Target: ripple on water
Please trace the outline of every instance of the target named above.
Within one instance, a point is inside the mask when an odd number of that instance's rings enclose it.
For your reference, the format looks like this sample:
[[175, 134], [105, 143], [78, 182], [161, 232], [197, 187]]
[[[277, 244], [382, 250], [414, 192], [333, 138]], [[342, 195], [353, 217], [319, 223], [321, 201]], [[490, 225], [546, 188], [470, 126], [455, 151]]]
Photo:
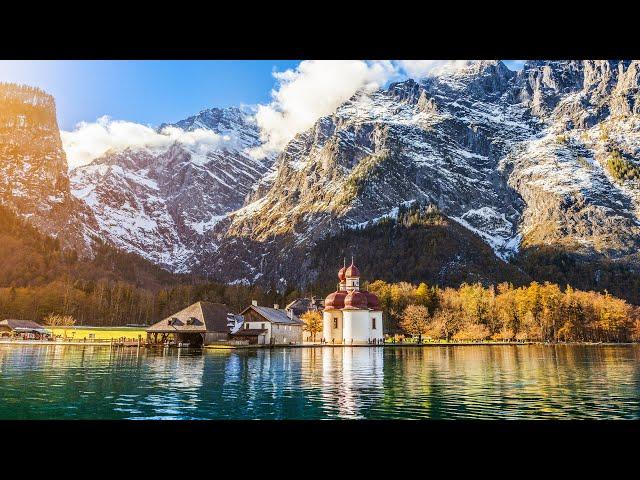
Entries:
[[131, 351], [76, 347], [54, 348], [0, 346], [0, 418], [126, 418], [133, 419], [284, 418], [300, 419], [311, 418], [349, 419], [379, 418], [424, 419], [493, 419], [640, 418], [640, 367], [637, 361], [640, 352], [638, 346], [610, 347], [563, 346], [390, 348], [296, 349], [221, 352]]

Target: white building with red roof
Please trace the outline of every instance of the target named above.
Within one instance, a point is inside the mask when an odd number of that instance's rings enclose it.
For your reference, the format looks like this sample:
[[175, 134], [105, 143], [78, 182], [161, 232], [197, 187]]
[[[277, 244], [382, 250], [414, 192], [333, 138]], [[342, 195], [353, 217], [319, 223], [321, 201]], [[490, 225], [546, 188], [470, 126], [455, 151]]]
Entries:
[[360, 272], [353, 262], [350, 266], [341, 268], [338, 274], [339, 282], [338, 289], [326, 297], [323, 314], [323, 340], [330, 344], [374, 344], [383, 341], [383, 322], [382, 313], [377, 296], [370, 292], [360, 290]]

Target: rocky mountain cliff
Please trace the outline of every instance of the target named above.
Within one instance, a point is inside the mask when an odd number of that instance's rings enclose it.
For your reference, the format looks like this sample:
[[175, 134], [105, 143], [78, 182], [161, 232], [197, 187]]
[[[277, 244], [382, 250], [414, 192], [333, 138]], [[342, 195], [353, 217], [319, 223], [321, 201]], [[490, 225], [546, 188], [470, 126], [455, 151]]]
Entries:
[[[409, 272], [442, 282], [542, 279], [571, 265], [585, 277], [582, 288], [606, 288], [603, 277], [614, 283], [638, 273], [640, 237], [640, 61], [529, 61], [516, 73], [499, 61], [474, 61], [463, 67], [444, 69], [420, 81], [409, 79], [375, 91], [361, 91], [293, 139], [276, 158], [253, 159], [248, 150], [260, 144], [259, 130], [249, 114], [237, 109], [211, 109], [167, 127], [216, 133], [225, 141], [208, 145], [175, 143], [169, 147], [115, 150], [71, 173], [71, 192], [95, 217], [95, 225], [88, 220], [85, 228], [123, 249], [137, 253], [173, 271], [205, 274], [230, 283], [259, 283], [283, 288], [321, 282], [323, 269], [335, 270], [341, 255], [368, 249], [363, 256], [373, 272], [376, 266], [387, 265], [384, 271]], [[66, 195], [65, 176], [43, 177], [44, 189], [26, 190], [24, 204], [14, 182], [31, 174], [30, 160], [36, 152], [20, 153], [21, 162], [0, 162], [6, 170], [4, 192], [17, 191], [7, 202], [27, 216], [35, 212], [43, 229], [60, 231], [56, 224], [47, 224], [45, 212]], [[428, 207], [443, 218], [438, 224], [422, 223], [388, 229], [385, 225], [409, 209], [421, 211]], [[37, 153], [38, 161], [59, 162], [59, 139], [47, 141], [48, 150]], [[20, 111], [2, 115], [6, 133], [21, 131]], [[34, 145], [56, 137], [50, 124]], [[328, 265], [327, 249], [336, 254], [335, 265]], [[2, 146], [7, 152], [12, 141], [3, 136]], [[31, 112], [30, 102], [22, 100], [21, 108]], [[552, 248], [549, 263], [541, 256]], [[605, 268], [615, 268], [615, 274], [602, 273]], [[532, 258], [540, 268], [531, 269]], [[593, 270], [579, 265], [598, 265]]]
[[555, 245], [589, 260], [604, 257], [638, 264], [637, 249], [640, 238], [638, 215], [639, 82], [637, 61], [528, 61], [520, 72], [511, 72], [500, 61], [478, 61], [460, 69], [444, 71], [421, 82], [408, 80], [371, 93], [359, 92], [332, 115], [319, 119], [312, 129], [295, 137], [277, 159], [277, 173], [267, 194], [232, 214], [220, 228], [218, 240], [223, 255], [198, 260], [206, 269], [224, 275], [226, 280], [256, 281], [265, 276], [272, 281], [310, 281], [314, 275], [304, 262], [311, 247], [320, 239], [342, 229], [368, 226], [393, 215], [399, 206], [434, 204], [448, 217], [481, 237], [502, 260], [517, 259], [522, 248]]
[[0, 84], [0, 203], [26, 219], [41, 231], [60, 240], [63, 247], [70, 247], [86, 254], [89, 250], [91, 227], [94, 223], [91, 210], [71, 196], [66, 157], [62, 144], [56, 118], [55, 102], [52, 96], [36, 88], [12, 84]]

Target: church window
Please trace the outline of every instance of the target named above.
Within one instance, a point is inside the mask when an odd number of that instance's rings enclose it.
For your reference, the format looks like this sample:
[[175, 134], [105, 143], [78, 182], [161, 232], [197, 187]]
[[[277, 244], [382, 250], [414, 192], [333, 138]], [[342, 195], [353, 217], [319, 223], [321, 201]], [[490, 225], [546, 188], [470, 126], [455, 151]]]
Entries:
[[339, 319], [335, 318], [333, 320], [333, 328], [336, 329], [338, 328], [338, 320]]
[[374, 316], [372, 319], [372, 329], [375, 330], [376, 328], [376, 319]]

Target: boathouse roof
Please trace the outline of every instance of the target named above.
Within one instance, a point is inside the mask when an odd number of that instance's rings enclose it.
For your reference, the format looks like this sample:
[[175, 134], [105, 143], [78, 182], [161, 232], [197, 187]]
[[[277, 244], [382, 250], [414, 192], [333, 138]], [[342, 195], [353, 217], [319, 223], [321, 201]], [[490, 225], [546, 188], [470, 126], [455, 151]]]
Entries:
[[30, 320], [10, 319], [7, 319], [0, 321], [0, 327], [7, 327], [12, 330], [17, 331], [34, 331], [39, 333], [43, 333], [47, 332], [46, 328], [36, 322]]
[[193, 333], [218, 332], [229, 333], [227, 317], [228, 309], [226, 305], [222, 304], [200, 301], [189, 306], [150, 326], [146, 332], [165, 333], [180, 332]]

